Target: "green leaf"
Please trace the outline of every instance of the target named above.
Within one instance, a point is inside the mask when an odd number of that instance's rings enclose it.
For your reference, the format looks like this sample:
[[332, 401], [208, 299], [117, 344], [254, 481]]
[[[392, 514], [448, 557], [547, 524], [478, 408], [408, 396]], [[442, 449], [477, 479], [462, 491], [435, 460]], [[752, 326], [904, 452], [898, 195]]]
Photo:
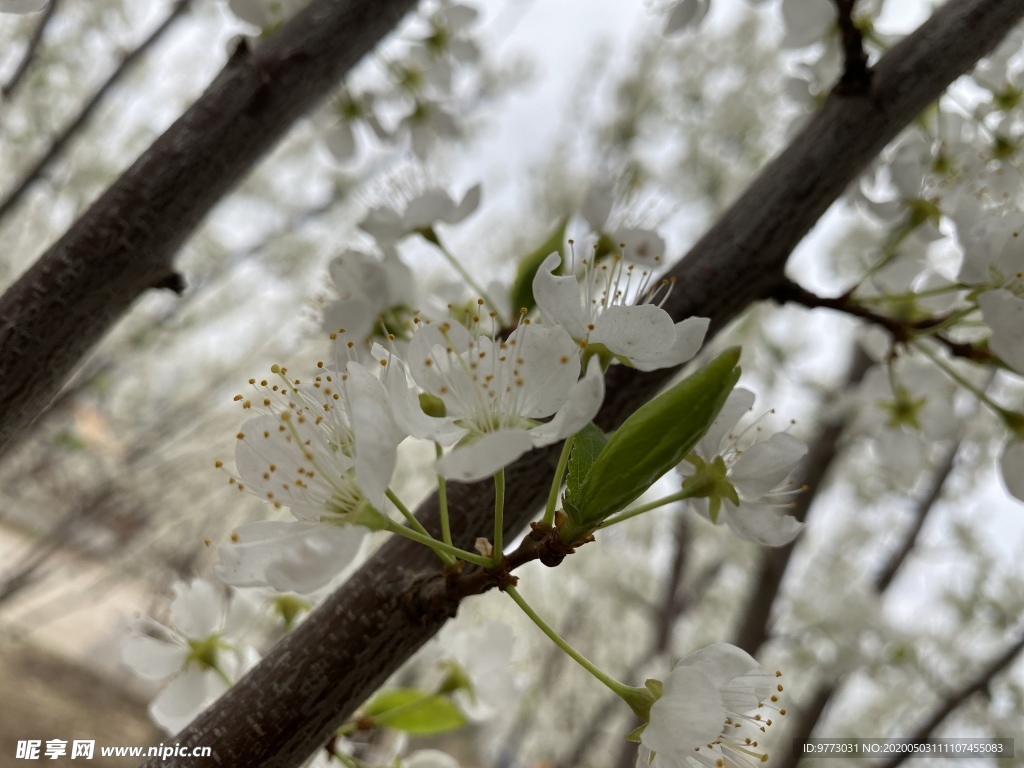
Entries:
[[364, 712], [377, 726], [397, 730], [416, 735], [429, 735], [457, 729], [466, 723], [466, 717], [449, 698], [426, 691], [408, 688], [397, 688], [380, 692], [369, 701], [364, 708]]
[[542, 244], [518, 262], [517, 273], [510, 291], [510, 298], [514, 316], [522, 307], [531, 310], [537, 305], [533, 293], [533, 280], [541, 265], [547, 256], [553, 252], [558, 251], [563, 257], [564, 263], [564, 251], [565, 233], [568, 221], [568, 217], [561, 220], [555, 229]]
[[739, 378], [739, 347], [734, 347], [634, 412], [610, 438], [591, 466], [574, 502], [575, 514], [561, 530], [560, 535], [565, 542], [573, 542], [591, 531], [609, 516], [625, 508], [686, 456], [710, 427]]
[[579, 497], [584, 482], [595, 460], [608, 441], [608, 436], [592, 422], [572, 438], [573, 442], [567, 470], [566, 489], [564, 502], [565, 510], [571, 519], [575, 519]]

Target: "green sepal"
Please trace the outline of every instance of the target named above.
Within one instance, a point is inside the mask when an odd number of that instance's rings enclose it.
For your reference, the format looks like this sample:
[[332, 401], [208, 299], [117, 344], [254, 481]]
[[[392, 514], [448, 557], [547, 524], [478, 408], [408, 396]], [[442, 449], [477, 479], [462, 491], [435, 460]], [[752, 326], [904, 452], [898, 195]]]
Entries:
[[655, 699], [661, 698], [663, 694], [663, 682], [657, 679], [651, 679], [645, 680], [645, 687], [654, 695]]
[[364, 714], [371, 719], [376, 726], [418, 735], [426, 735], [440, 733], [457, 729], [467, 722], [465, 716], [449, 698], [418, 689], [406, 688], [397, 688], [380, 692], [369, 701], [364, 708]]
[[560, 538], [568, 544], [576, 541], [596, 528], [603, 520], [620, 511], [640, 496], [663, 475], [682, 461], [711, 426], [739, 378], [740, 347], [732, 347], [705, 366], [635, 411], [610, 438], [593, 463], [573, 502], [574, 514], [560, 530]]
[[564, 248], [566, 227], [569, 219], [567, 217], [562, 219], [553, 231], [541, 245], [520, 260], [517, 266], [517, 272], [510, 291], [510, 297], [513, 314], [518, 313], [520, 309], [524, 308], [528, 311], [532, 310], [537, 304], [533, 293], [533, 284], [534, 278], [547, 256], [556, 251], [562, 256], [564, 263]]
[[629, 733], [625, 738], [629, 741], [639, 743], [641, 739], [642, 734], [647, 727], [647, 723], [644, 723]]
[[572, 447], [567, 470], [564, 504], [565, 512], [571, 520], [577, 520], [579, 496], [584, 482], [594, 462], [608, 441], [608, 437], [601, 429], [591, 422], [572, 438]]

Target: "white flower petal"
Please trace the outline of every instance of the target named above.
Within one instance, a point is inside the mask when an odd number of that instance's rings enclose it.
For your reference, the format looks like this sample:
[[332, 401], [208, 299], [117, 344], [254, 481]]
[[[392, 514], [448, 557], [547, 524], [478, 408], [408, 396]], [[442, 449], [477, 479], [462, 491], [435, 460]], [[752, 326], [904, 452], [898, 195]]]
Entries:
[[547, 445], [569, 437], [577, 433], [596, 417], [604, 398], [604, 377], [600, 362], [596, 357], [589, 361], [586, 375], [575, 384], [570, 391], [567, 401], [551, 420], [528, 431], [534, 447]]
[[442, 219], [446, 222], [452, 224], [459, 223], [473, 213], [479, 207], [482, 197], [482, 185], [479, 183], [469, 189], [465, 194], [457, 206], [453, 206], [451, 210], [446, 212]]
[[609, 185], [596, 183], [588, 189], [581, 207], [581, 213], [595, 232], [602, 232], [610, 214], [614, 199], [613, 188]]
[[1005, 363], [1019, 373], [1024, 374], [1024, 298], [1019, 298], [1007, 290], [997, 290], [983, 293], [977, 299], [984, 321], [992, 330], [989, 346]]
[[566, 331], [558, 327], [547, 327], [536, 324], [523, 324], [509, 336], [507, 347], [506, 382], [515, 389], [509, 396], [514, 400], [517, 415], [537, 419], [552, 415], [567, 402], [570, 390], [577, 381], [580, 371], [580, 362], [575, 343]]
[[723, 704], [717, 688], [708, 676], [698, 669], [688, 666], [677, 666], [664, 682], [662, 695], [651, 708], [650, 720], [641, 737], [642, 744], [666, 759], [682, 760], [692, 754], [693, 748], [715, 741], [720, 735], [724, 725]]
[[348, 379], [344, 384], [352, 421], [352, 427], [355, 438], [355, 472], [357, 482], [364, 496], [379, 510], [383, 507], [384, 494], [391, 480], [397, 461], [397, 447], [404, 437], [394, 420], [384, 385], [364, 367], [356, 362], [350, 362], [347, 369]]
[[170, 616], [172, 624], [188, 638], [193, 639], [206, 638], [221, 628], [224, 617], [225, 600], [220, 588], [205, 580], [194, 579], [188, 582], [179, 582], [174, 585], [176, 596], [170, 607]]
[[661, 362], [669, 357], [674, 347], [676, 336], [675, 326], [669, 314], [655, 305], [645, 304], [637, 306], [614, 305], [607, 308], [596, 321], [594, 330], [590, 332], [589, 340], [590, 344], [602, 344], [618, 357], [624, 358], [640, 370], [651, 370], [662, 367]]
[[433, 749], [425, 749], [415, 751], [402, 759], [401, 764], [402, 768], [459, 768], [459, 763], [455, 758], [448, 754], [439, 750]]
[[238, 587], [270, 586], [279, 591], [307, 594], [325, 585], [354, 562], [366, 533], [363, 528], [306, 522], [258, 521], [242, 525], [235, 532], [235, 540], [218, 548], [222, 564], [214, 566], [214, 572], [224, 583]]
[[125, 643], [122, 653], [123, 661], [140, 677], [147, 680], [162, 680], [181, 671], [188, 655], [188, 649], [184, 646], [141, 634], [132, 634]]
[[538, 307], [545, 321], [562, 326], [573, 339], [580, 340], [586, 339], [589, 332], [582, 305], [580, 286], [575, 276], [557, 276], [553, 273], [561, 265], [561, 256], [557, 251], [547, 256], [535, 276], [533, 282], [533, 293]]
[[226, 685], [210, 670], [190, 669], [173, 680], [150, 704], [149, 712], [152, 719], [169, 733], [176, 733], [186, 726], [199, 714], [217, 699], [226, 689]]
[[729, 476], [740, 495], [747, 499], [755, 500], [781, 486], [800, 460], [807, 452], [808, 446], [800, 440], [786, 433], [775, 433], [766, 440], [756, 443], [742, 453], [730, 469]]
[[718, 454], [728, 434], [743, 416], [750, 410], [755, 400], [754, 393], [744, 388], [736, 388], [729, 395], [722, 409], [703, 438], [699, 441], [696, 453], [706, 460], [711, 460]]
[[665, 242], [658, 233], [651, 230], [636, 228], [619, 228], [614, 235], [615, 244], [621, 248], [623, 258], [628, 261], [656, 267], [662, 263], [666, 247]]
[[727, 499], [722, 505], [720, 515], [734, 534], [740, 538], [767, 547], [777, 547], [785, 545], [796, 538], [804, 524], [791, 517], [770, 506], [753, 503], [742, 503], [738, 509]]
[[434, 465], [437, 472], [448, 479], [463, 482], [473, 482], [487, 478], [514, 461], [533, 447], [530, 435], [524, 430], [504, 430], [487, 434], [469, 443], [457, 447], [437, 460]]

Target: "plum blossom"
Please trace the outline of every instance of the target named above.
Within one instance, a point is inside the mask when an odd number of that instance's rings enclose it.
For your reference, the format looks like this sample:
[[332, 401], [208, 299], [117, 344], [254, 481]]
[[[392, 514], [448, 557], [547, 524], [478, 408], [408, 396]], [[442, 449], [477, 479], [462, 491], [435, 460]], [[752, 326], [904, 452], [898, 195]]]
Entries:
[[[328, 582], [351, 561], [360, 548], [362, 529], [337, 531], [320, 524], [378, 529], [388, 526], [381, 510], [397, 459], [397, 447], [404, 437], [391, 415], [385, 385], [361, 364], [351, 360], [341, 374], [318, 364], [318, 373], [308, 385], [289, 377], [286, 369], [274, 365], [272, 371], [280, 383], [249, 381], [257, 390], [256, 403], [267, 412], [246, 422], [237, 436], [235, 459], [238, 475], [228, 481], [279, 508], [287, 507], [304, 526], [291, 529], [290, 524], [270, 521], [250, 523], [236, 531], [233, 543], [221, 548], [222, 563], [217, 574], [228, 583], [248, 586], [269, 585], [282, 590], [308, 592]], [[238, 395], [244, 409], [252, 408], [253, 402]], [[314, 541], [319, 527], [323, 540]]]
[[257, 521], [244, 524], [234, 531], [230, 542], [219, 547], [220, 564], [214, 566], [214, 573], [223, 583], [237, 587], [270, 587], [280, 592], [292, 592], [304, 595], [311, 594], [354, 567], [365, 539], [365, 529], [354, 526], [337, 526], [298, 521]]
[[692, 318], [676, 323], [655, 301], [665, 284], [651, 289], [649, 272], [642, 271], [638, 274], [617, 255], [595, 263], [585, 260], [583, 277], [554, 275], [562, 259], [555, 251], [546, 258], [534, 278], [533, 293], [544, 320], [561, 325], [583, 350], [584, 359], [595, 356], [609, 360], [615, 359], [640, 370], [647, 371], [680, 365], [693, 357], [701, 346], [709, 324], [707, 318]]
[[856, 396], [860, 406], [853, 426], [856, 431], [870, 436], [883, 465], [902, 476], [912, 475], [923, 468], [927, 459], [926, 450], [932, 443], [956, 438], [959, 421], [950, 405], [955, 399], [956, 385], [946, 377], [937, 375], [931, 365], [918, 361], [906, 359], [898, 362], [891, 379], [886, 366], [875, 367], [867, 373]]
[[581, 207], [581, 212], [594, 231], [610, 239], [613, 246], [618, 246], [629, 260], [648, 265], [659, 265], [662, 261], [666, 247], [663, 239], [653, 230], [623, 226], [608, 232], [608, 225], [615, 199], [613, 187], [606, 184], [595, 184], [588, 189]]
[[[395, 369], [388, 379], [396, 420], [409, 435], [456, 447], [436, 462], [437, 472], [451, 479], [467, 482], [488, 477], [532, 448], [552, 444], [576, 433], [596, 415], [604, 396], [603, 373], [595, 360], [580, 380], [580, 361], [573, 339], [563, 330], [525, 321], [506, 339], [480, 333], [478, 317], [472, 331], [454, 322], [423, 324], [410, 339], [407, 363], [376, 348], [379, 357], [389, 356]], [[416, 385], [435, 401], [437, 415], [427, 415], [399, 371], [408, 371]]]
[[383, 206], [372, 209], [358, 226], [375, 238], [382, 247], [391, 246], [408, 235], [431, 229], [436, 222], [443, 222], [451, 224], [460, 222], [474, 212], [481, 202], [481, 186], [477, 184], [468, 190], [459, 202], [455, 203], [446, 191], [438, 189], [428, 190], [409, 201], [404, 211], [400, 213], [391, 207]]
[[499, 620], [488, 620], [481, 624], [468, 628], [458, 625], [448, 625], [436, 646], [442, 658], [438, 665], [448, 673], [440, 688], [442, 692], [450, 692], [454, 700], [468, 717], [478, 722], [490, 719], [509, 709], [510, 701], [519, 691], [520, 683], [511, 664], [515, 641], [515, 633], [509, 625]]
[[259, 654], [244, 638], [258, 614], [256, 604], [235, 593], [229, 600], [223, 590], [209, 582], [197, 579], [174, 584], [175, 597], [170, 608], [170, 627], [148, 621], [135, 627], [123, 650], [123, 660], [139, 677], [149, 680], [169, 680], [168, 686], [150, 703], [149, 712], [154, 722], [170, 733], [177, 732], [214, 701], [259, 661]]
[[1006, 289], [984, 292], [978, 298], [978, 304], [984, 321], [993, 332], [989, 340], [989, 348], [1018, 373], [1024, 374], [1024, 297], [1015, 295]]
[[679, 661], [662, 685], [662, 693], [651, 707], [649, 721], [642, 731], [637, 768], [680, 768], [686, 766], [751, 766], [767, 760], [767, 754], [756, 740], [773, 723], [770, 713], [776, 710], [783, 716], [786, 710], [776, 707], [782, 687], [772, 675], [767, 674], [751, 656], [735, 646], [719, 643], [693, 652]]
[[329, 273], [339, 298], [325, 306], [323, 327], [331, 334], [344, 330], [346, 339], [365, 339], [380, 331], [379, 324], [382, 320], [389, 330], [395, 325], [403, 308], [410, 309], [415, 303], [415, 286], [412, 274], [393, 248], [387, 248], [382, 259], [357, 251], [345, 251], [329, 264]]
[[678, 470], [683, 479], [683, 490], [692, 489], [700, 494], [689, 501], [699, 513], [713, 522], [723, 519], [732, 532], [740, 538], [765, 546], [777, 547], [793, 541], [803, 524], [783, 511], [792, 507], [791, 498], [795, 490], [789, 477], [796, 465], [807, 452], [807, 445], [785, 432], [773, 434], [765, 440], [741, 448], [747, 432], [735, 434], [730, 431], [754, 403], [754, 393], [739, 387], [730, 394], [718, 417], [690, 455], [679, 465]]

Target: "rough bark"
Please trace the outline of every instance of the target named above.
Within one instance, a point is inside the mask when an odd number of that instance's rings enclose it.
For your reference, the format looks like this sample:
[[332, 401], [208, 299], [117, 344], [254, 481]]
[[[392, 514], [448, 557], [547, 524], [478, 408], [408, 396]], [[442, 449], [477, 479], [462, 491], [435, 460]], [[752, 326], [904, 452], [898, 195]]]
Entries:
[[0, 449], [33, 420], [54, 396], [83, 356], [144, 291], [157, 286], [181, 291], [184, 281], [173, 269], [173, 256], [215, 203], [224, 196], [283, 135], [292, 123], [311, 107], [415, 5], [414, 0], [317, 0], [253, 52], [239, 48], [201, 98], [176, 121], [0, 299]]
[[[881, 59], [864, 94], [833, 94], [794, 140], [671, 272], [680, 279], [666, 307], [675, 317], [710, 316], [714, 333], [756, 299], [769, 296], [781, 279], [788, 254], [867, 163], [956, 78], [987, 52], [1024, 16], [1024, 5], [1017, 0], [953, 0]], [[180, 743], [213, 745], [216, 760], [151, 760], [145, 766], [258, 765], [279, 768], [299, 765], [383, 681], [440, 628], [456, 605], [448, 603], [446, 612], [423, 611], [442, 588], [434, 556], [422, 547], [397, 539], [388, 544], [256, 668], [173, 740]], [[508, 471], [505, 517], [508, 536], [520, 530], [543, 501], [553, 472], [554, 450], [541, 450], [527, 456]], [[489, 526], [494, 493], [486, 484], [452, 485], [449, 496], [456, 542], [466, 547]], [[660, 387], [672, 373], [639, 374], [618, 367], [609, 377], [608, 394], [600, 422], [613, 426]], [[425, 503], [418, 514], [430, 526], [437, 518], [436, 497]]]

